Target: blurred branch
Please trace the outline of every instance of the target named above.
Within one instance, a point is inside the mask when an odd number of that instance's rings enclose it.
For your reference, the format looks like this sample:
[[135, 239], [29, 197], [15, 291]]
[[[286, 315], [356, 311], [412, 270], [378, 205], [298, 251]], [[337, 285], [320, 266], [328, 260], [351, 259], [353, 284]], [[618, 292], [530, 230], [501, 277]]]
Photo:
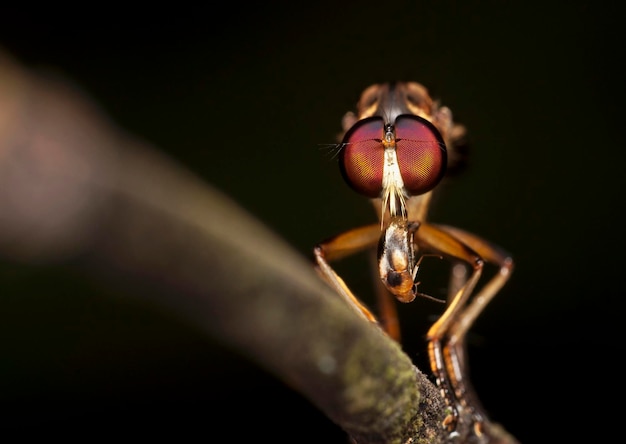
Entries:
[[311, 263], [288, 247], [285, 242], [220, 193], [149, 146], [139, 142], [112, 125], [88, 99], [66, 85], [37, 78], [0, 52], [0, 259], [32, 264], [70, 263], [98, 278], [132, 288], [137, 295], [182, 313], [210, 334], [275, 374], [307, 398], [360, 443], [443, 442], [443, 401], [435, 388], [393, 341], [356, 315], [316, 276]]

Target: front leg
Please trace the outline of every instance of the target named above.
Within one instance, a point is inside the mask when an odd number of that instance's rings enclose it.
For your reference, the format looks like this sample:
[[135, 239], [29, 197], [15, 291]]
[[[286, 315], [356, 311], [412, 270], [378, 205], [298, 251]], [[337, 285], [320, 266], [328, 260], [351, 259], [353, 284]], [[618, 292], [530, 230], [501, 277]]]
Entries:
[[317, 269], [322, 278], [333, 287], [342, 298], [360, 315], [364, 317], [369, 321], [378, 324], [376, 317], [371, 312], [352, 292], [347, 286], [341, 277], [330, 267], [329, 262], [335, 260], [345, 257], [372, 247], [377, 243], [380, 236], [380, 224], [370, 225], [350, 230], [321, 243], [314, 248], [314, 254], [317, 264]]
[[[429, 349], [433, 371], [443, 381], [441, 385], [447, 399], [453, 401], [457, 408], [456, 417], [450, 417], [450, 428], [456, 427], [456, 421], [462, 421], [466, 428], [461, 433], [472, 433], [479, 438], [489, 434], [487, 417], [483, 412], [480, 403], [469, 382], [467, 365], [465, 357], [465, 338], [469, 329], [482, 311], [507, 281], [513, 268], [513, 262], [509, 254], [498, 247], [471, 233], [449, 226], [423, 224], [416, 234], [416, 243], [423, 248], [431, 249], [454, 259], [471, 265], [472, 273], [469, 279], [461, 283], [456, 293], [451, 294], [447, 310], [428, 331]], [[483, 261], [498, 266], [499, 270], [477, 293], [468, 304], [468, 300], [480, 276], [483, 266]], [[445, 393], [450, 388], [454, 393]], [[462, 418], [457, 416], [462, 412]]]
[[419, 248], [470, 264], [472, 270], [471, 275], [450, 300], [445, 311], [427, 332], [428, 350], [431, 368], [436, 378], [437, 383], [451, 411], [445, 421], [445, 425], [451, 433], [456, 431], [460, 420], [465, 420], [458, 415], [466, 412], [464, 400], [457, 396], [459, 392], [458, 381], [448, 370], [449, 357], [447, 339], [450, 329], [456, 323], [481, 275], [484, 263], [482, 257], [474, 250], [454, 236], [446, 231], [433, 225], [423, 223], [415, 233], [414, 240]]
[[439, 225], [438, 227], [449, 233], [473, 249], [487, 262], [499, 267], [498, 271], [477, 293], [469, 304], [458, 316], [456, 321], [450, 326], [444, 350], [447, 363], [448, 372], [453, 381], [458, 399], [462, 400], [466, 407], [471, 410], [474, 417], [474, 428], [477, 435], [482, 435], [487, 416], [483, 412], [480, 403], [469, 381], [467, 363], [464, 355], [465, 351], [465, 338], [468, 331], [480, 314], [508, 280], [513, 269], [513, 260], [509, 254], [499, 247], [473, 234], [454, 227]]

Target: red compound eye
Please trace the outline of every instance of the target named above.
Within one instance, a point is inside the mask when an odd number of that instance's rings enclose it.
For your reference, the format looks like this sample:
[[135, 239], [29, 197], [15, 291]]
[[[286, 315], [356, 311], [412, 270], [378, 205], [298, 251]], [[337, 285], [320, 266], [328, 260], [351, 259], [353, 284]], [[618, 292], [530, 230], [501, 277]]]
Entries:
[[[406, 114], [397, 117], [395, 123], [395, 138], [398, 163], [405, 189], [409, 195], [420, 195], [434, 188], [445, 174], [447, 159], [445, 144], [438, 130], [428, 121], [418, 116]], [[346, 134], [342, 142], [340, 166], [343, 177], [352, 188], [359, 193], [372, 198], [380, 197], [382, 189], [383, 167], [385, 150], [382, 140], [384, 136], [384, 122], [381, 117], [375, 116], [358, 121]]]
[[398, 162], [405, 189], [411, 195], [419, 195], [431, 190], [437, 185], [445, 173], [447, 162], [447, 155], [445, 145], [439, 131], [429, 121], [414, 115], [405, 114], [397, 117], [395, 123], [397, 154]]
[[382, 185], [384, 154], [384, 147], [382, 141], [384, 134], [384, 122], [382, 118], [376, 116], [360, 120], [353, 125], [345, 135], [342, 144], [340, 160], [340, 166], [343, 177], [352, 188], [359, 193], [372, 198], [379, 197], [382, 190]]

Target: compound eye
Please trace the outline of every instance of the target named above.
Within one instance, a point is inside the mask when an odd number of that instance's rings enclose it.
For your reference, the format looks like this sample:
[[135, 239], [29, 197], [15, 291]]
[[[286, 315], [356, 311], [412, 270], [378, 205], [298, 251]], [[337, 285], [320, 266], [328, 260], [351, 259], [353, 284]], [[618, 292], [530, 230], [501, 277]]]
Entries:
[[351, 127], [345, 135], [341, 145], [340, 168], [345, 181], [357, 192], [371, 198], [379, 197], [382, 190], [383, 167], [384, 161], [384, 147], [382, 140], [384, 133], [384, 120], [378, 116], [361, 119]]
[[396, 150], [400, 171], [406, 191], [412, 195], [419, 195], [429, 191], [437, 185], [445, 173], [447, 162], [447, 152], [442, 136], [433, 124], [423, 118], [413, 115], [405, 114], [397, 117], [395, 122], [396, 138]]

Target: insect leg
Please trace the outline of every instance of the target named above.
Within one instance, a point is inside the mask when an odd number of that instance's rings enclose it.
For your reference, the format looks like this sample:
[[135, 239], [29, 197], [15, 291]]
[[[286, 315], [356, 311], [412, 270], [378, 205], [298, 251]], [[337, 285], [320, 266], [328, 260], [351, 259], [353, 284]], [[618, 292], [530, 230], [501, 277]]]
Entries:
[[460, 260], [470, 265], [472, 270], [470, 276], [448, 303], [446, 310], [430, 328], [427, 334], [429, 356], [431, 368], [444, 397], [452, 411], [445, 420], [445, 424], [451, 432], [456, 429], [459, 418], [459, 413], [463, 406], [462, 401], [457, 398], [456, 379], [450, 375], [447, 368], [446, 349], [449, 330], [457, 321], [458, 317], [463, 311], [466, 303], [481, 275], [484, 262], [480, 255], [467, 245], [445, 230], [429, 224], [423, 223], [416, 232], [414, 239], [419, 247], [456, 260]]
[[477, 423], [481, 424], [486, 420], [486, 416], [482, 411], [479, 400], [469, 382], [467, 361], [464, 356], [465, 352], [465, 338], [468, 331], [479, 315], [508, 280], [513, 269], [513, 261], [510, 255], [499, 247], [473, 234], [457, 228], [448, 226], [437, 226], [441, 229], [451, 234], [474, 250], [487, 262], [499, 267], [498, 271], [476, 294], [465, 308], [457, 317], [455, 321], [449, 328], [444, 352], [449, 375], [456, 390], [457, 399], [461, 400], [473, 411], [474, 419]]
[[317, 269], [319, 273], [342, 297], [345, 301], [361, 315], [371, 322], [379, 323], [374, 315], [352, 292], [347, 286], [341, 277], [339, 277], [329, 264], [329, 262], [335, 260], [345, 257], [374, 246], [378, 242], [380, 235], [380, 224], [373, 224], [367, 226], [356, 228], [329, 239], [317, 245], [314, 249], [314, 254], [317, 264]]

